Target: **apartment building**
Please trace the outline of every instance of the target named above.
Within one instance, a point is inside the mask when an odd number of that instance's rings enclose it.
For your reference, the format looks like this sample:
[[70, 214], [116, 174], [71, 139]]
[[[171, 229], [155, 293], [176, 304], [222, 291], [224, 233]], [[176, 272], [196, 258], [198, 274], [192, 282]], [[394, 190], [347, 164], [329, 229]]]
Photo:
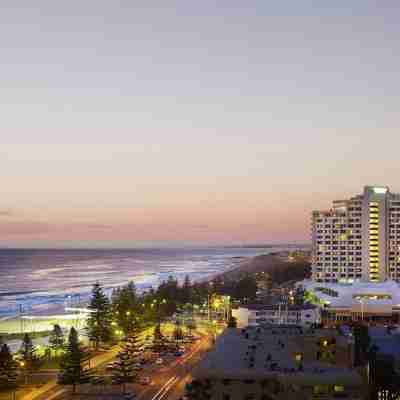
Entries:
[[232, 314], [237, 320], [238, 328], [252, 327], [267, 324], [272, 324], [281, 325], [279, 324], [302, 326], [306, 327], [316, 323], [320, 323], [321, 321], [320, 309], [314, 305], [310, 304], [306, 304], [302, 306], [294, 305], [275, 305], [256, 304], [252, 305], [246, 305], [232, 310]]
[[334, 283], [352, 283], [357, 280], [375, 282], [381, 282], [389, 279], [400, 281], [400, 194], [392, 194], [388, 187], [376, 186], [366, 186], [363, 193], [346, 200], [334, 201], [331, 209], [324, 211], [313, 211], [312, 216], [312, 279], [317, 282]]
[[351, 367], [352, 361], [351, 351], [346, 338], [338, 336], [336, 330], [323, 329], [310, 333], [301, 332], [298, 327], [276, 326], [263, 326], [244, 329], [227, 329], [217, 340], [214, 349], [207, 354], [192, 372], [193, 380], [187, 387], [187, 399], [243, 400], [301, 400], [346, 398], [356, 400], [361, 399], [363, 394], [363, 380], [356, 370]]

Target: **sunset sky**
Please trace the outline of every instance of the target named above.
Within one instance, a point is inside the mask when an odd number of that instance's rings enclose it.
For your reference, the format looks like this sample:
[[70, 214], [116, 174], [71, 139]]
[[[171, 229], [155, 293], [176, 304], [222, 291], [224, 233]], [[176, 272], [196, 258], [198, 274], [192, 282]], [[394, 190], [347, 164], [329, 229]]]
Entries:
[[400, 192], [400, 1], [280, 1], [224, 0], [218, 1], [50, 0], [2, 2], [0, 12], [0, 247], [110, 247], [295, 242], [308, 242], [311, 210], [329, 207], [332, 200], [360, 193], [365, 184], [388, 185], [393, 192]]

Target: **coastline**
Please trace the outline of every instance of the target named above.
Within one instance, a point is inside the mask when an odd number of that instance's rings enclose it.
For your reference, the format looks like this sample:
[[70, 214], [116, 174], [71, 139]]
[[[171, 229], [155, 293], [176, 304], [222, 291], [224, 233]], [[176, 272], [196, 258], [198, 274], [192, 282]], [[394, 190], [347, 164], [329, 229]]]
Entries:
[[[286, 251], [275, 252], [248, 257], [244, 256], [238, 257], [223, 271], [208, 275], [192, 281], [199, 283], [209, 282], [217, 278], [232, 280], [238, 279], [244, 275], [262, 272], [271, 273], [289, 266], [296, 266], [296, 262], [290, 262]], [[52, 325], [62, 322], [63, 325], [69, 325], [73, 322], [77, 323], [77, 320], [81, 320], [81, 324], [83, 324], [84, 316], [76, 313], [72, 313], [65, 310], [65, 305], [58, 304], [48, 309], [39, 311], [30, 315], [31, 318], [24, 320], [24, 326], [29, 328], [34, 332], [47, 331], [52, 329]], [[21, 317], [17, 315], [12, 316], [7, 316], [0, 319], [0, 334], [9, 334], [21, 332]], [[87, 307], [87, 302], [83, 302], [78, 305], [82, 307]]]
[[[77, 314], [72, 314], [66, 310], [65, 304], [54, 304], [43, 310], [38, 310], [35, 312], [29, 314], [29, 318], [23, 320], [24, 327], [27, 328], [33, 332], [45, 332], [51, 330], [53, 325], [61, 322], [63, 326], [71, 324], [71, 321], [76, 322], [79, 318], [83, 324], [84, 316]], [[21, 318], [19, 315], [12, 315], [8, 316], [0, 317], [0, 336], [13, 334], [23, 332]], [[193, 282], [200, 283], [213, 281], [212, 280], [224, 274], [228, 274], [236, 270], [246, 263], [250, 262], [253, 257], [244, 257], [234, 257], [231, 259], [232, 263], [223, 271], [214, 273], [198, 279], [193, 280]], [[82, 302], [77, 306], [82, 307], [87, 307], [87, 302]], [[138, 288], [138, 292], [142, 292], [148, 290], [147, 288]]]

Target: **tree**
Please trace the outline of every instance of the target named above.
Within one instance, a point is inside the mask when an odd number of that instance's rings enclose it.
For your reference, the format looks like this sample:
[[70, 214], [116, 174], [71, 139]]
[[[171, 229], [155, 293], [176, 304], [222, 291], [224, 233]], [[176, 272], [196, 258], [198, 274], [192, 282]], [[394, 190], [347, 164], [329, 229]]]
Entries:
[[65, 344], [65, 340], [64, 335], [61, 328], [58, 324], [55, 324], [49, 338], [49, 341], [51, 349], [54, 350], [54, 351], [57, 356], [59, 352], [64, 348]]
[[124, 347], [118, 354], [112, 374], [113, 376], [113, 380], [115, 383], [122, 384], [123, 388], [123, 394], [126, 394], [126, 384], [134, 381], [137, 375], [133, 368], [133, 361], [130, 355], [130, 350], [128, 347]]
[[133, 359], [138, 355], [139, 351], [139, 334], [140, 334], [138, 326], [136, 325], [130, 330], [128, 338], [126, 340], [125, 349], [128, 353], [130, 358]]
[[134, 283], [130, 282], [128, 285], [122, 288], [115, 291], [112, 296], [112, 305], [113, 313], [115, 320], [116, 324], [120, 327], [126, 336], [127, 336], [137, 323], [138, 319], [138, 301], [136, 293], [136, 289]]
[[183, 304], [192, 302], [192, 287], [189, 275], [186, 275], [181, 290], [181, 301]]
[[243, 300], [251, 300], [255, 299], [257, 290], [257, 283], [254, 277], [250, 276], [246, 276], [244, 277], [238, 281], [234, 289], [234, 296], [236, 299]]
[[88, 307], [91, 311], [87, 321], [87, 333], [90, 340], [95, 343], [95, 347], [97, 350], [101, 342], [106, 342], [110, 341], [112, 337], [111, 322], [111, 308], [110, 303], [107, 297], [104, 293], [99, 283], [97, 283], [93, 286], [92, 293], [92, 297]]
[[237, 326], [237, 319], [235, 317], [231, 316], [228, 322], [228, 328], [236, 328]]
[[0, 351], [0, 390], [11, 390], [11, 389], [15, 390], [17, 387], [18, 369], [18, 365], [14, 359], [11, 353], [7, 344], [3, 344]]
[[183, 340], [184, 336], [183, 331], [181, 327], [179, 322], [177, 321], [175, 325], [175, 327], [173, 333], [173, 339], [175, 340], [176, 346], [177, 348], [180, 341]]
[[29, 375], [40, 367], [41, 361], [37, 354], [37, 350], [32, 341], [28, 333], [26, 333], [23, 338], [23, 339], [19, 353], [21, 355], [23, 366], [26, 372], [25, 376], [27, 381]]
[[58, 378], [59, 384], [66, 385], [73, 385], [73, 393], [76, 393], [76, 385], [89, 382], [92, 373], [85, 366], [86, 361], [87, 363], [88, 358], [86, 354], [82, 349], [79, 342], [77, 331], [73, 328], [71, 328], [68, 339], [68, 343], [65, 354], [63, 356], [60, 363], [60, 372]]
[[167, 342], [165, 337], [164, 336], [161, 331], [161, 326], [159, 323], [155, 326], [153, 334], [153, 342], [152, 347], [155, 352], [160, 352], [165, 350], [167, 346]]
[[167, 281], [162, 282], [159, 286], [156, 293], [156, 297], [158, 308], [158, 312], [160, 313], [160, 317], [169, 316], [176, 312], [179, 301], [180, 288], [179, 288], [177, 280], [173, 277], [169, 276]]

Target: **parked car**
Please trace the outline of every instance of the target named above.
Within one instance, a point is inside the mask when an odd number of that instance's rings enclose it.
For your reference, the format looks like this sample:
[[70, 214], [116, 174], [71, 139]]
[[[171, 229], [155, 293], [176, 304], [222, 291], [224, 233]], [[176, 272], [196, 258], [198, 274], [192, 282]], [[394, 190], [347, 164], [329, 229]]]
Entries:
[[112, 363], [107, 364], [105, 368], [107, 370], [112, 370], [116, 367], [116, 363], [114, 362], [110, 362]]
[[132, 400], [136, 399], [137, 395], [136, 397], [136, 394], [132, 393], [128, 394], [125, 394], [124, 396], [124, 400]]
[[147, 376], [144, 376], [139, 378], [139, 383], [143, 385], [149, 385], [151, 382], [151, 378]]
[[159, 365], [164, 363], [164, 361], [161, 357], [157, 359], [156, 359], [155, 363]]
[[176, 351], [174, 354], [174, 356], [179, 357], [183, 355], [184, 353], [180, 351]]

